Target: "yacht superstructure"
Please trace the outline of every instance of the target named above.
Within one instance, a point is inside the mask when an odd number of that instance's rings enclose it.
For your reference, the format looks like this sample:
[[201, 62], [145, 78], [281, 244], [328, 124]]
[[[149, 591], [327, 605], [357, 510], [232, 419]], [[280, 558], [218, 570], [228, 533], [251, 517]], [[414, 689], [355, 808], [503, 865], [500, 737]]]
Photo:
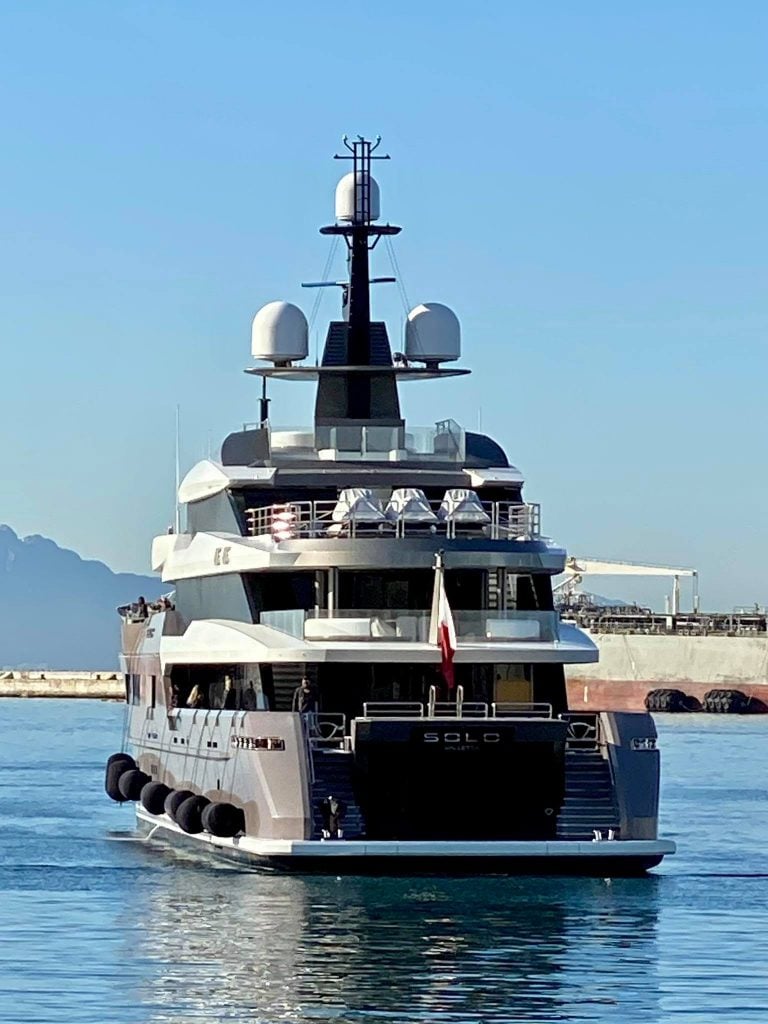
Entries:
[[[187, 526], [153, 541], [152, 566], [175, 589], [173, 603], [121, 609], [131, 754], [115, 754], [107, 767], [106, 791], [116, 800], [135, 800], [140, 826], [157, 838], [197, 844], [231, 859], [300, 870], [394, 871], [463, 869], [617, 874], [641, 873], [675, 848], [657, 837], [659, 758], [650, 714], [588, 713], [567, 706], [564, 665], [597, 661], [597, 649], [583, 631], [559, 620], [553, 606], [552, 577], [564, 570], [566, 552], [541, 534], [539, 507], [522, 499], [523, 478], [494, 440], [445, 420], [421, 431], [404, 422], [398, 388], [404, 382], [460, 375], [460, 326], [454, 312], [439, 303], [420, 304], [408, 314], [403, 354], [393, 353], [385, 323], [371, 320], [369, 260], [376, 243], [401, 229], [380, 221], [380, 191], [371, 171], [379, 142], [344, 140], [352, 168], [336, 188], [336, 220], [320, 232], [342, 238], [349, 254], [340, 320], [330, 322], [320, 365], [307, 366], [307, 320], [294, 304], [271, 302], [253, 318], [252, 355], [261, 362], [245, 371], [263, 378], [260, 422], [226, 437], [219, 461], [205, 460], [189, 471], [178, 490]], [[306, 430], [273, 430], [268, 417], [267, 384], [270, 378], [317, 381], [314, 424]]]

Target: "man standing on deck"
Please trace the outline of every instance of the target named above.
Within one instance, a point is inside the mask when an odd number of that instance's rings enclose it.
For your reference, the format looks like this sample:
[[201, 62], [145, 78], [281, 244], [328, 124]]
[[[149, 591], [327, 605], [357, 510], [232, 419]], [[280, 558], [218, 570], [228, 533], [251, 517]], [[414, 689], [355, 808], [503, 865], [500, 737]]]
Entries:
[[317, 731], [317, 714], [319, 707], [319, 694], [318, 687], [305, 674], [301, 680], [300, 684], [294, 691], [292, 702], [292, 710], [307, 716], [308, 729], [312, 733]]

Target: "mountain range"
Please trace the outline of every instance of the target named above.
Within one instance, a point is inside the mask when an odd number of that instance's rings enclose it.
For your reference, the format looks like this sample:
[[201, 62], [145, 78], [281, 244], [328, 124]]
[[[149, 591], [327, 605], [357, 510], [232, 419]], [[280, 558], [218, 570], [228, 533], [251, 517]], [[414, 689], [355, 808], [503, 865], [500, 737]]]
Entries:
[[0, 669], [111, 670], [117, 668], [120, 645], [120, 621], [115, 608], [142, 595], [150, 601], [168, 590], [158, 577], [114, 572], [102, 562], [83, 559], [76, 552], [60, 547], [52, 540], [36, 535], [21, 538], [8, 526], [0, 524]]

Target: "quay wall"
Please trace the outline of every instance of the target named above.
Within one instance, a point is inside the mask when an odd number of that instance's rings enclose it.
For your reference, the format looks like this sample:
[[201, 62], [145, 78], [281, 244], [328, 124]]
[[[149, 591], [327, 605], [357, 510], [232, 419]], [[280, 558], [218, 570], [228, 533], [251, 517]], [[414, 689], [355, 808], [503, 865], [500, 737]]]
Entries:
[[75, 698], [114, 699], [125, 700], [125, 684], [122, 676], [114, 672], [21, 671], [11, 670], [0, 670], [0, 697], [47, 698]]
[[650, 690], [664, 687], [675, 688], [701, 701], [707, 691], [718, 688], [740, 690], [747, 695], [768, 704], [768, 636], [700, 636], [590, 633], [600, 651], [600, 661], [596, 664], [573, 665], [567, 667], [569, 707], [596, 710], [643, 710], [645, 697]]

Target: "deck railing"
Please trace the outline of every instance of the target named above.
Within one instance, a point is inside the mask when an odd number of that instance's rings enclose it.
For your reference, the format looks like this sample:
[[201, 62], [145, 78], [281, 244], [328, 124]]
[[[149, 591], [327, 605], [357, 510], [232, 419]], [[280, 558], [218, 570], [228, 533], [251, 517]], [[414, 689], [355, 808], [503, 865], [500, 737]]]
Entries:
[[532, 717], [550, 719], [554, 716], [552, 704], [544, 702], [494, 702], [491, 706], [491, 717], [501, 718], [518, 717]]
[[598, 750], [605, 747], [605, 740], [602, 733], [599, 713], [591, 712], [577, 712], [571, 711], [563, 714], [561, 718], [568, 722], [568, 730], [566, 740], [567, 747], [572, 750]]
[[[430, 611], [415, 609], [286, 609], [261, 612], [261, 623], [303, 640], [312, 641], [356, 641], [429, 642]], [[557, 612], [551, 611], [484, 610], [453, 610], [453, 616], [457, 638], [464, 643], [506, 642], [535, 643], [556, 641], [559, 637]]]
[[524, 702], [516, 703], [508, 702], [488, 704], [484, 702], [464, 701], [461, 694], [453, 701], [426, 702], [401, 702], [389, 701], [369, 702], [363, 703], [363, 718], [414, 718], [428, 720], [438, 718], [536, 718], [553, 719], [552, 704]]
[[487, 521], [468, 522], [462, 519], [442, 515], [440, 501], [428, 502], [435, 518], [428, 521], [417, 519], [411, 513], [389, 518], [373, 518], [368, 514], [356, 515], [352, 512], [339, 512], [339, 502], [331, 500], [317, 500], [275, 504], [245, 509], [246, 532], [251, 536], [269, 536], [276, 541], [305, 539], [392, 538], [437, 535], [452, 539], [463, 537], [484, 537], [495, 540], [535, 540], [541, 536], [540, 505], [535, 503], [481, 502]]
[[309, 745], [314, 748], [337, 747], [345, 747], [345, 738], [348, 734], [346, 714], [339, 712], [307, 712], [302, 715], [304, 721]]
[[409, 702], [382, 701], [378, 702], [363, 702], [363, 718], [381, 717], [392, 718], [425, 718], [425, 705], [420, 702]]

